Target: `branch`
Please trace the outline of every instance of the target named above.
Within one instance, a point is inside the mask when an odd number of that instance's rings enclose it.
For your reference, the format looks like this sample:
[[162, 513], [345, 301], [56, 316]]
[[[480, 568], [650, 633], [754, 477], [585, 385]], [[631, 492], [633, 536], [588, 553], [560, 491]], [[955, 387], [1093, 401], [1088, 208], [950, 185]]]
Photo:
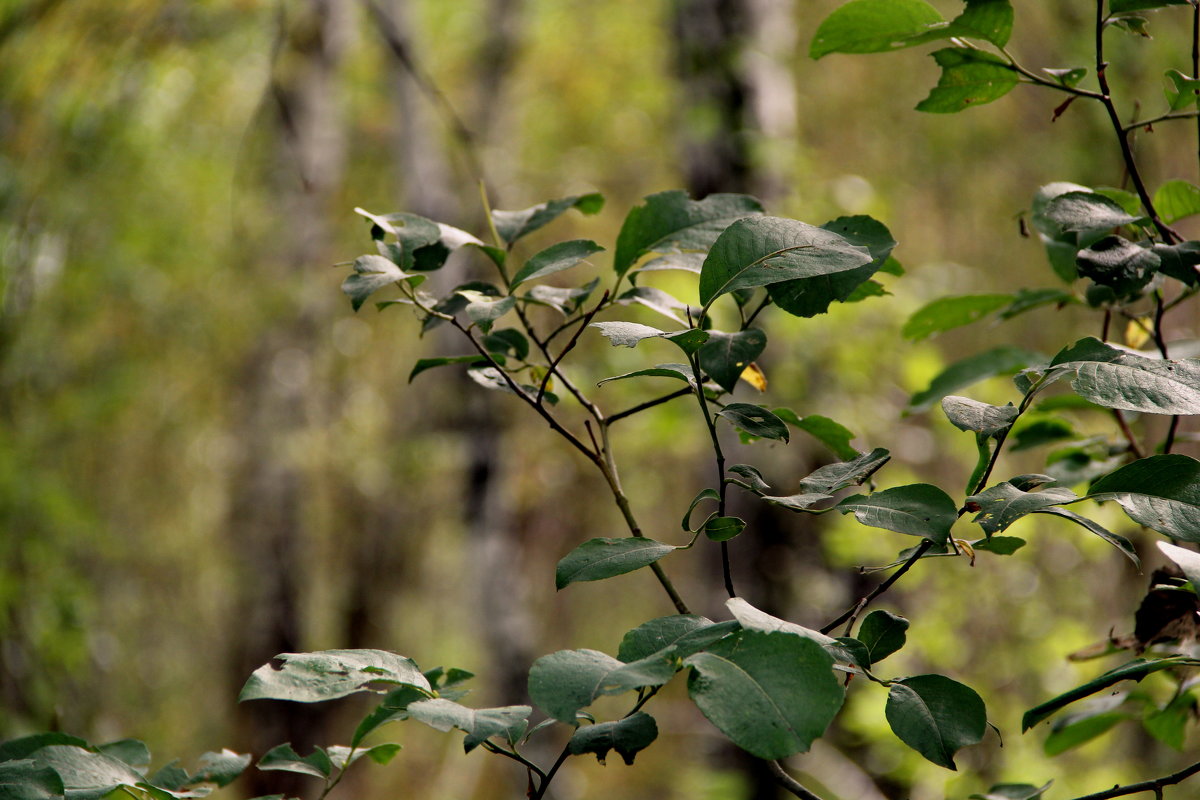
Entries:
[[828, 634], [860, 612], [875, 599], [885, 592], [923, 556], [935, 543], [929, 539], [924, 539], [913, 554], [901, 565], [899, 569], [862, 599], [835, 619], [820, 629], [821, 633]]
[[670, 401], [677, 398], [691, 394], [692, 390], [688, 387], [677, 390], [676, 391], [650, 401], [645, 402], [626, 410], [612, 415], [607, 418], [607, 423], [610, 425], [618, 420], [641, 412]]
[[1175, 773], [1159, 778], [1125, 786], [1117, 786], [1112, 789], [1079, 797], [1073, 800], [1105, 800], [1145, 792], [1158, 792], [1164, 787], [1174, 785], [1200, 772], [1200, 763], [1195, 763]]
[[589, 323], [604, 306], [609, 295], [606, 290], [597, 305], [585, 315], [580, 326], [557, 357], [550, 362], [547, 372], [540, 385], [536, 401], [540, 403], [550, 379], [557, 373], [557, 368], [563, 359], [574, 347]]
[[788, 774], [779, 761], [769, 760], [768, 765], [769, 769], [777, 783], [794, 796], [807, 800], [821, 800], [821, 798], [807, 789]]
[[1156, 123], [1166, 121], [1188, 119], [1200, 117], [1200, 111], [1193, 111], [1191, 112], [1173, 112], [1160, 115], [1155, 117], [1126, 124], [1122, 129], [1122, 133], [1127, 134], [1131, 133], [1136, 130]]

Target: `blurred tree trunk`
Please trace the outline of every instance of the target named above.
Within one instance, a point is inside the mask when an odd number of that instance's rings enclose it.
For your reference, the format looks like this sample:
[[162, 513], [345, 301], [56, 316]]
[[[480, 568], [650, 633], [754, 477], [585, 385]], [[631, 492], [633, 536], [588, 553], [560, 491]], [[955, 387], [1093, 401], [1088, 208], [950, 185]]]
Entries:
[[[336, 83], [348, 32], [349, 0], [286, 0], [280, 7], [280, 31], [269, 89], [267, 146], [277, 219], [286, 220], [286, 235], [271, 231], [273, 254], [251, 266], [284, 287], [285, 308], [298, 310], [264, 329], [243, 367], [237, 428], [244, 455], [233, 481], [228, 532], [236, 544], [242, 570], [238, 580], [237, 614], [243, 625], [233, 658], [233, 681], [239, 686], [252, 670], [278, 653], [305, 649], [306, 627], [302, 612], [305, 558], [316, 539], [308, 499], [311, 490], [295, 447], [295, 440], [318, 421], [309, 361], [317, 340], [316, 305], [297, 279], [297, 273], [313, 265], [331, 261], [327, 211], [342, 175], [345, 144]], [[323, 732], [329, 712], [328, 706], [287, 703], [259, 703], [239, 709], [242, 745], [259, 754], [286, 741], [303, 755], [324, 738]], [[312, 780], [291, 782], [276, 772], [265, 781], [262, 773], [251, 771], [246, 791], [258, 795], [286, 792], [288, 796], [302, 796], [314, 789]]]

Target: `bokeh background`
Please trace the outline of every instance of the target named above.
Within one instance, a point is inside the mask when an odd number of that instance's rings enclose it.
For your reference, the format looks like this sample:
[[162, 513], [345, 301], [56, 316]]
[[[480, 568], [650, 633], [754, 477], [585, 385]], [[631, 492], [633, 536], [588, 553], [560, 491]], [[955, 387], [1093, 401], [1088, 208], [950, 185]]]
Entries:
[[[858, 434], [857, 445], [894, 451], [880, 486], [925, 480], [959, 493], [973, 463], [974, 443], [935, 413], [903, 415], [906, 400], [952, 359], [1002, 343], [1045, 352], [1100, 329], [1094, 313], [1070, 307], [912, 343], [898, 333], [912, 311], [941, 295], [1056, 285], [1036, 240], [1021, 237], [1017, 218], [1043, 182], [1120, 185], [1123, 168], [1101, 113], [1077, 106], [1052, 122], [1060, 97], [1030, 87], [954, 118], [913, 112], [938, 74], [925, 52], [809, 60], [808, 40], [837, 0], [379, 0], [375, 7], [353, 0], [9, 0], [0, 17], [0, 738], [54, 727], [99, 741], [135, 735], [149, 743], [159, 763], [226, 746], [260, 754], [273, 744], [344, 744], [363, 703], [304, 708], [234, 700], [249, 671], [279, 651], [373, 646], [478, 673], [471, 704], [524, 703], [524, 672], [537, 655], [580, 646], [613, 652], [626, 629], [672, 611], [647, 572], [554, 592], [553, 564], [577, 543], [623, 530], [600, 479], [511, 396], [483, 392], [449, 368], [406, 382], [416, 358], [466, 352], [448, 333], [424, 336], [406, 310], [351, 312], [334, 265], [371, 250], [366, 227], [351, 209], [417, 212], [481, 234], [480, 172], [497, 208], [522, 208], [549, 198], [599, 190], [609, 202], [596, 218], [571, 213], [521, 247], [526, 255], [560, 238], [589, 238], [611, 247], [625, 212], [644, 195], [669, 188], [756, 193], [774, 213], [813, 222], [867, 212], [892, 228], [907, 275], [886, 280], [890, 293], [809, 321], [766, 315], [768, 403], [834, 417]], [[1051, 761], [1041, 754], [1043, 731], [1019, 734], [1022, 710], [1099, 672], [1064, 655], [1131, 625], [1146, 578], [1104, 543], [1056, 519], [1012, 530], [1031, 542], [1014, 556], [922, 563], [881, 605], [913, 619], [909, 647], [887, 663], [892, 675], [939, 671], [978, 688], [1004, 736], [962, 752], [957, 774], [929, 765], [888, 734], [878, 687], [858, 687], [835, 729], [793, 767], [827, 798], [963, 798], [998, 781], [1055, 782], [1059, 798], [1161, 773], [1188, 761], [1130, 725]], [[753, 603], [810, 626], [832, 618], [874, 581], [855, 567], [888, 563], [912, 539], [838, 519], [813, 520], [743, 503], [752, 530], [732, 544], [739, 587]], [[681, 679], [652, 704], [663, 734], [633, 768], [574, 758], [554, 785], [555, 797], [772, 798], [777, 791], [688, 704]], [[675, 402], [619, 426], [616, 437], [633, 503], [651, 536], [679, 542], [678, 517], [713, 469], [693, 407]], [[443, 800], [523, 796], [523, 778], [508, 761], [462, 752], [460, 739], [405, 722], [384, 731], [406, 747], [389, 768], [359, 768], [338, 793]], [[1110, 56], [1123, 114], [1159, 108], [1164, 68], [1188, 70], [1190, 17], [1172, 10], [1152, 19], [1153, 40], [1110, 33]], [[1090, 65], [1090, 1], [1018, 2], [1013, 50], [1031, 67]], [[1194, 130], [1161, 126], [1137, 140], [1150, 182], [1196, 177]], [[832, 456], [800, 436], [790, 445], [731, 446], [731, 461], [752, 461], [784, 488]], [[614, 351], [600, 336], [585, 336], [575, 357], [581, 383], [671, 359], [669, 350]], [[698, 610], [724, 619], [719, 579], [712, 556], [664, 561]], [[653, 396], [654, 387], [627, 382], [595, 391], [609, 410]], [[274, 774], [244, 777], [229, 794], [300, 791]], [[482, 266], [465, 258], [434, 279], [443, 291]], [[971, 390], [976, 398], [1005, 403], [1016, 396], [1004, 379]], [[1156, 565], [1151, 536], [1109, 517]], [[1005, 460], [1007, 475], [1039, 469], [1036, 455]], [[561, 732], [533, 756], [554, 758]], [[946, 16], [962, 4], [937, 0]]]

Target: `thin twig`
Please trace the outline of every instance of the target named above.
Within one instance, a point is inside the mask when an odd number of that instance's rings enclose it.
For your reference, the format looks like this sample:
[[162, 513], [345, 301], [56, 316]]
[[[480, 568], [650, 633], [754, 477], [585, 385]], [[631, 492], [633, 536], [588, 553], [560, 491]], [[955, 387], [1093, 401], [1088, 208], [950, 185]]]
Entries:
[[829, 634], [840, 625], [864, 609], [873, 601], [885, 592], [917, 562], [935, 543], [930, 539], [924, 539], [913, 554], [889, 577], [853, 606], [820, 629], [822, 633]]
[[611, 425], [618, 420], [628, 417], [670, 401], [674, 399], [688, 395], [692, 393], [691, 387], [686, 387], [653, 400], [647, 401], [621, 412], [612, 415], [607, 418], [607, 423]]
[[488, 752], [507, 757], [520, 763], [544, 780], [546, 777], [546, 773], [535, 764], [514, 751], [509, 751], [499, 747], [490, 741], [486, 740], [481, 743]]
[[1184, 780], [1200, 772], [1200, 761], [1187, 767], [1175, 773], [1159, 778], [1125, 786], [1117, 786], [1112, 789], [1075, 798], [1073, 800], [1105, 800], [1144, 792], [1159, 791], [1164, 787], [1178, 784]]
[[558, 366], [566, 355], [574, 348], [583, 332], [594, 317], [604, 307], [609, 295], [606, 290], [597, 305], [583, 318], [583, 324], [578, 328], [573, 336], [559, 354], [549, 365], [547, 372], [542, 381], [538, 391], [537, 400], [540, 403], [552, 376], [556, 374]]
[[819, 796], [810, 791], [791, 776], [778, 761], [768, 760], [768, 767], [775, 781], [791, 794], [804, 800], [822, 800]]
[[1124, 125], [1122, 129], [1122, 133], [1129, 134], [1150, 125], [1165, 121], [1200, 118], [1200, 111], [1190, 111], [1188, 112], [1175, 112], [1167, 113], [1151, 118], [1137, 121]]
[[569, 743], [564, 748], [555, 762], [540, 783], [536, 793], [532, 796], [531, 800], [542, 800], [549, 785], [559, 769], [569, 755]]
[[1113, 414], [1122, 433], [1125, 437], [1128, 443], [1129, 451], [1138, 459], [1144, 458], [1145, 454], [1133, 433], [1123, 412], [1119, 409], [1113, 409]]

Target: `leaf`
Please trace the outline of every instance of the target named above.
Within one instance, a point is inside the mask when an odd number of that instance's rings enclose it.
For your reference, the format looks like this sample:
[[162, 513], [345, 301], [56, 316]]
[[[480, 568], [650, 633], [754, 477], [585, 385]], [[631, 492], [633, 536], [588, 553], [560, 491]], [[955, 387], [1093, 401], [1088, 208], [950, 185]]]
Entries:
[[1187, 241], [1173, 245], [1155, 244], [1153, 249], [1160, 259], [1159, 272], [1182, 282], [1189, 286], [1194, 287], [1200, 284], [1200, 273], [1196, 270], [1200, 263], [1200, 242], [1194, 241]]
[[769, 490], [770, 488], [763, 478], [758, 469], [750, 465], [740, 464], [729, 467], [728, 472], [738, 475], [744, 481], [748, 484], [750, 491], [760, 494]]
[[469, 752], [493, 736], [502, 736], [510, 745], [515, 744], [523, 737], [528, 726], [528, 718], [532, 711], [532, 707], [522, 705], [480, 709], [472, 709], [446, 699], [436, 698], [415, 702], [408, 706], [408, 712], [410, 717], [443, 732], [458, 728], [467, 734], [464, 740], [464, 752]]
[[1044, 508], [1036, 512], [1060, 517], [1071, 521], [1100, 537], [1114, 546], [1133, 562], [1140, 571], [1141, 565], [1140, 559], [1132, 543], [1125, 537], [1112, 533], [1094, 521], [1068, 510], [1060, 508]]
[[915, 44], [909, 41], [945, 20], [932, 6], [922, 0], [852, 0], [837, 9], [822, 21], [810, 46], [809, 55], [815, 60], [831, 53], [871, 53], [891, 51]]
[[960, 430], [974, 432], [987, 437], [996, 437], [1008, 431], [1020, 413], [1011, 403], [1005, 406], [996, 406], [958, 396], [948, 395], [942, 399], [941, 405], [950, 422]]
[[716, 414], [724, 418], [745, 432], [754, 436], [788, 442], [790, 438], [786, 424], [774, 414], [763, 407], [744, 403], [730, 403]]
[[869, 453], [863, 454], [852, 460], [819, 468], [800, 482], [798, 492], [790, 496], [763, 496], [766, 501], [794, 510], [801, 511], [806, 510], [823, 501], [832, 499], [833, 493], [848, 486], [862, 483], [890, 459], [889, 451], [877, 447]]
[[50, 745], [68, 745], [85, 749], [91, 747], [86, 740], [58, 732], [48, 732], [29, 735], [4, 742], [0, 745], [0, 762], [15, 760], [24, 760], [37, 750]]
[[1200, 461], [1180, 454], [1165, 454], [1152, 456], [1134, 461], [1099, 479], [1090, 488], [1089, 497], [1093, 499], [1115, 499], [1134, 521], [1174, 538], [1195, 542], [1200, 541]]
[[994, 101], [1011, 91], [1019, 82], [1019, 74], [999, 57], [979, 50], [955, 47], [938, 50], [933, 53], [934, 61], [943, 69], [938, 83], [926, 99], [917, 104], [916, 110], [931, 113], [952, 113]]
[[633, 765], [637, 753], [649, 746], [657, 738], [658, 730], [654, 718], [640, 711], [620, 720], [596, 724], [578, 729], [568, 743], [568, 751], [573, 755], [580, 755], [586, 753], [595, 753], [600, 764], [604, 764], [608, 752], [615, 749], [626, 765]]
[[274, 699], [301, 702], [317, 702], [334, 699], [363, 691], [377, 692], [376, 684], [386, 683], [410, 686], [428, 692], [431, 687], [412, 660], [394, 653], [379, 650], [354, 649], [350, 650], [330, 650], [307, 653], [285, 653], [275, 656], [271, 661], [255, 670], [241, 691], [239, 702], [258, 699]]
[[658, 653], [697, 632], [715, 626], [712, 621], [704, 617], [696, 615], [672, 615], [654, 619], [642, 624], [625, 634], [618, 650], [618, 659], [626, 663], [639, 660]]
[[1103, 734], [1120, 722], [1131, 717], [1128, 711], [1103, 711], [1101, 712], [1085, 712], [1066, 716], [1056, 722], [1044, 743], [1043, 748], [1046, 755], [1052, 757], [1084, 744]]
[[921, 675], [896, 681], [891, 685], [885, 711], [889, 725], [899, 738], [931, 762], [952, 770], [957, 769], [953, 759], [958, 749], [979, 743], [986, 730], [987, 719], [984, 703], [977, 693], [969, 687], [940, 675]]
[[818, 631], [773, 616], [756, 608], [742, 598], [732, 598], [726, 601], [726, 606], [743, 629], [767, 633], [782, 632], [813, 641], [824, 649], [835, 662], [850, 663], [857, 663], [853, 655], [835, 639]]
[[1069, 422], [1059, 417], [1034, 417], [1026, 416], [1019, 424], [1014, 427], [1008, 440], [1010, 452], [1017, 452], [1048, 444], [1081, 438]]
[[144, 742], [134, 739], [124, 739], [97, 746], [96, 751], [117, 759], [143, 773], [151, 761], [151, 754]]
[[511, 355], [522, 360], [526, 359], [530, 349], [528, 340], [520, 331], [514, 328], [506, 328], [494, 331], [483, 338], [482, 343], [487, 350], [494, 355], [506, 356]]
[[597, 193], [592, 193], [548, 201], [519, 211], [492, 210], [492, 217], [497, 231], [506, 244], [511, 245], [520, 238], [544, 226], [572, 208], [577, 209], [586, 215], [594, 215], [602, 209], [604, 204], [604, 197]]
[[377, 290], [400, 281], [418, 277], [403, 272], [397, 266], [387, 259], [376, 255], [362, 255], [353, 262], [355, 273], [347, 277], [341, 285], [341, 290], [350, 298], [353, 310], [358, 311], [365, 301]]
[[1156, 251], [1139, 246], [1119, 236], [1106, 236], [1087, 248], [1079, 251], [1075, 257], [1079, 276], [1092, 280], [1096, 285], [1110, 288], [1117, 299], [1136, 299], [1158, 270], [1161, 258]]
[[948, 36], [983, 39], [1001, 48], [1005, 47], [1009, 40], [1013, 26], [1014, 12], [1009, 0], [966, 0], [967, 6], [963, 13], [951, 22], [946, 32]]
[[712, 517], [705, 522], [703, 530], [707, 538], [715, 542], [722, 542], [730, 540], [739, 535], [746, 527], [745, 521], [737, 517], [726, 516], [722, 517]]
[[0, 767], [0, 796], [7, 800], [50, 800], [63, 797], [66, 791], [61, 778], [51, 767], [39, 765], [35, 760], [23, 759], [1, 762]]
[[269, 771], [274, 770], [304, 774], [323, 779], [329, 777], [333, 771], [333, 765], [329, 757], [319, 746], [308, 756], [302, 757], [294, 751], [290, 744], [281, 744], [267, 752], [260, 760], [257, 766], [259, 770]]
[[528, 688], [533, 702], [553, 718], [568, 724], [577, 724], [576, 713], [602, 695], [620, 693], [638, 688], [665, 684], [675, 673], [676, 667], [665, 660], [650, 657], [626, 664], [598, 651], [584, 649], [557, 652], [537, 659], [530, 669]]
[[927, 538], [941, 544], [946, 543], [950, 536], [950, 530], [958, 518], [957, 507], [953, 500], [942, 490], [929, 484], [914, 484], [892, 488], [867, 495], [853, 495], [843, 500], [834, 507], [843, 514], [852, 513], [861, 524]]
[[558, 562], [556, 569], [556, 588], [560, 590], [570, 584], [575, 582], [600, 580], [634, 571], [657, 561], [674, 550], [673, 546], [643, 537], [594, 538], [577, 547]]
[[1022, 721], [1022, 732], [1027, 731], [1059, 710], [1073, 703], [1125, 680], [1139, 681], [1147, 675], [1160, 670], [1178, 666], [1191, 666], [1200, 665], [1199, 661], [1183, 656], [1173, 656], [1168, 658], [1152, 660], [1136, 659], [1102, 674], [1096, 678], [1025, 712]]
[[1197, 701], [1191, 692], [1184, 692], [1175, 697], [1163, 708], [1154, 710], [1142, 720], [1143, 728], [1156, 739], [1178, 751], [1183, 751], [1188, 725], [1195, 716]]
[[1116, 202], [1100, 194], [1086, 191], [1068, 191], [1056, 196], [1047, 203], [1043, 217], [1057, 225], [1063, 232], [1088, 233], [1109, 230], [1136, 222], [1141, 218], [1130, 215]]
[[1089, 71], [1086, 68], [1078, 67], [1076, 68], [1043, 68], [1042, 70], [1062, 86], [1069, 88], [1073, 88], [1079, 84]]
[[587, 258], [605, 249], [591, 240], [570, 240], [555, 244], [529, 258], [522, 267], [510, 281], [510, 291], [526, 281], [537, 279], [572, 268]]
[[870, 665], [875, 664], [901, 649], [906, 642], [906, 632], [910, 624], [907, 619], [883, 610], [876, 610], [869, 613], [860, 626], [856, 638], [866, 646]]
[[926, 305], [917, 311], [910, 317], [901, 330], [901, 335], [910, 340], [918, 341], [927, 337], [975, 322], [989, 314], [1011, 304], [1014, 300], [1014, 295], [1006, 294], [984, 294], [941, 298]]
[[723, 294], [742, 288], [754, 288], [789, 280], [808, 278], [855, 269], [873, 261], [868, 248], [854, 245], [838, 234], [794, 220], [757, 215], [736, 221], [723, 231], [712, 246], [702, 268], [699, 286], [700, 302], [706, 306]]
[[728, 392], [732, 392], [742, 374], [765, 349], [767, 339], [765, 333], [758, 329], [750, 329], [734, 333], [726, 333], [718, 331], [708, 331], [708, 339], [696, 352], [702, 370], [706, 373], [720, 386]]
[[720, 501], [720, 495], [716, 490], [709, 488], [705, 488], [698, 492], [692, 500], [681, 523], [682, 530], [689, 532], [695, 532], [690, 523], [692, 514], [697, 506], [704, 500]]
[[418, 375], [426, 370], [445, 365], [459, 363], [466, 363], [487, 364], [486, 360], [481, 356], [475, 355], [464, 356], [425, 358], [419, 359], [414, 366], [408, 377], [408, 382], [410, 382]]
[[252, 759], [251, 754], [239, 754], [228, 749], [223, 749], [219, 752], [206, 752], [200, 757], [198, 769], [188, 779], [188, 784], [211, 783], [219, 787], [227, 786], [240, 776]]
[[1200, 555], [1193, 551], [1159, 540], [1156, 545], [1163, 554], [1180, 568], [1187, 580], [1192, 583], [1193, 587], [1200, 587]]
[[570, 313], [577, 309], [591, 294], [599, 284], [599, 278], [595, 278], [584, 286], [571, 288], [563, 288], [541, 285], [532, 286], [523, 298], [552, 307], [564, 314]]
[[1010, 346], [1002, 346], [954, 362], [933, 379], [928, 388], [910, 397], [908, 413], [916, 413], [926, 410], [945, 396], [973, 385], [985, 379], [1014, 372], [1043, 360], [1041, 356], [1026, 350]]
[[632, 348], [646, 339], [662, 337], [665, 332], [654, 327], [638, 323], [622, 321], [609, 321], [607, 322], [593, 322], [590, 326], [598, 329], [602, 335], [609, 339], [613, 346], [624, 346]]
[[700, 201], [692, 201], [684, 191], [676, 190], [646, 196], [642, 205], [633, 208], [626, 217], [618, 236], [614, 257], [614, 270], [621, 277], [646, 253], [679, 253], [708, 250], [719, 235], [734, 221], [764, 211], [759, 201], [747, 195], [731, 194], [713, 194]]
[[1184, 180], [1174, 179], [1166, 182], [1155, 192], [1153, 203], [1160, 216], [1166, 224], [1171, 224], [1181, 219], [1200, 213], [1200, 187]]
[[990, 552], [1001, 556], [1011, 555], [1026, 545], [1026, 540], [1016, 537], [996, 535], [989, 538], [981, 539], [975, 542], [971, 542], [971, 548], [976, 552]]
[[490, 331], [495, 321], [502, 317], [515, 307], [516, 297], [512, 296], [498, 297], [491, 296], [477, 291], [463, 289], [457, 293], [468, 301], [464, 310], [470, 320], [477, 325], [482, 332], [486, 334]]
[[48, 745], [29, 754], [32, 761], [36, 764], [35, 773], [46, 786], [48, 779], [40, 770], [48, 768], [59, 776], [67, 796], [99, 798], [118, 787], [136, 788], [145, 781], [144, 776], [122, 761], [107, 755], [71, 745]]
[[683, 664], [691, 669], [688, 681], [689, 695], [708, 719], [737, 745], [760, 758], [777, 759], [808, 750], [813, 740], [822, 735], [842, 705], [844, 690], [832, 669], [833, 659], [814, 641], [782, 632], [770, 633], [744, 631], [719, 641], [706, 650], [689, 656]]
[[408, 686], [403, 686], [388, 693], [377, 707], [365, 717], [361, 721], [357, 727], [351, 743], [356, 748], [366, 736], [381, 726], [390, 722], [408, 719], [407, 706], [414, 702], [427, 698], [430, 693]]
[[[1017, 487], [1014, 479], [997, 484], [978, 494], [967, 498], [966, 507], [970, 510], [978, 512], [973, 521], [981, 526], [988, 536], [1005, 530], [1020, 518], [1055, 505], [1073, 502], [1079, 499], [1073, 492], [1063, 487], [1053, 487], [1034, 492]], [[1049, 482], [1048, 476], [1042, 476]]]
[[831, 302], [851, 302], [874, 295], [887, 294], [881, 286], [867, 279], [883, 268], [896, 244], [886, 226], [869, 216], [860, 215], [839, 218], [821, 225], [821, 229], [837, 234], [854, 246], [867, 248], [871, 260], [862, 266], [852, 269], [770, 284], [767, 288], [771, 300], [783, 310], [795, 316], [809, 318], [826, 312]]
[[[836, 421], [820, 415], [809, 415], [802, 417], [797, 417], [786, 409], [776, 409], [774, 413], [786, 422], [814, 437], [840, 458], [849, 461], [861, 455], [849, 444], [855, 437], [854, 433]], [[783, 412], [789, 412], [790, 416]]]
[[970, 800], [1041, 800], [1043, 794], [1054, 781], [1050, 781], [1039, 788], [1029, 784], [997, 784], [991, 787], [985, 795], [976, 794], [970, 795]]
[[653, 271], [679, 270], [699, 274], [706, 254], [702, 252], [685, 252], [683, 253], [671, 253], [648, 261], [642, 266], [634, 270], [631, 274]]
[[1171, 111], [1177, 111], [1197, 104], [1197, 91], [1200, 91], [1200, 79], [1193, 78], [1185, 75], [1176, 69], [1171, 69], [1165, 73], [1172, 83], [1171, 87], [1165, 89], [1164, 93]]
[[745, 382], [761, 393], [765, 393], [768, 382], [765, 373], [757, 364], [752, 362], [746, 368], [739, 377], [741, 381]]
[[636, 303], [667, 317], [680, 324], [686, 324], [684, 319], [676, 311], [686, 311], [688, 306], [666, 292], [656, 288], [643, 286], [635, 286], [620, 295], [615, 302], [622, 305]]
[[402, 748], [398, 743], [384, 743], [363, 749], [354, 749], [350, 747], [334, 745], [325, 748], [326, 754], [336, 769], [343, 770], [364, 757], [370, 758], [373, 762], [383, 765], [388, 764]]
[[601, 385], [608, 382], [642, 376], [667, 377], [683, 380], [694, 387], [696, 383], [695, 375], [689, 365], [683, 364], [671, 363], [667, 364], [660, 364], [653, 368], [645, 369], [603, 379], [596, 384]]

